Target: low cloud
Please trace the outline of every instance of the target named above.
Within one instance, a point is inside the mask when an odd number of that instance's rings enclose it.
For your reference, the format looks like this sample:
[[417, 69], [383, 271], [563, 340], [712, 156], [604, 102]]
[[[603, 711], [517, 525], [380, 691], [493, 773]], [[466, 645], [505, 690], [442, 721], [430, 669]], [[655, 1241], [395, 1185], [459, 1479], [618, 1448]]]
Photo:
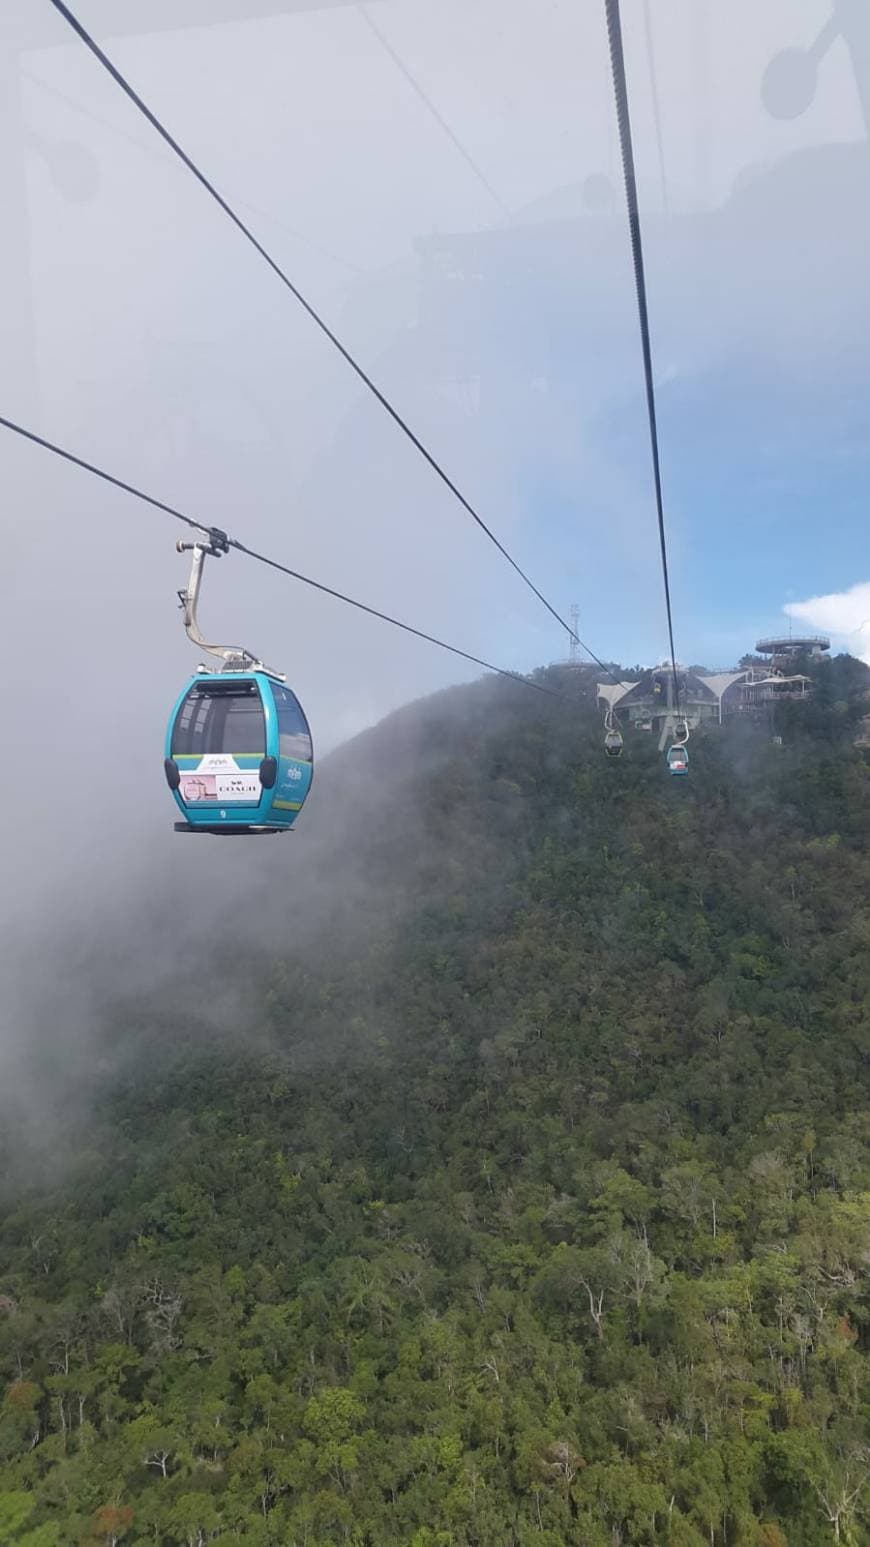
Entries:
[[791, 617], [831, 636], [834, 643], [870, 664], [870, 581], [863, 581], [842, 592], [813, 597], [804, 601], [786, 604], [783, 610]]

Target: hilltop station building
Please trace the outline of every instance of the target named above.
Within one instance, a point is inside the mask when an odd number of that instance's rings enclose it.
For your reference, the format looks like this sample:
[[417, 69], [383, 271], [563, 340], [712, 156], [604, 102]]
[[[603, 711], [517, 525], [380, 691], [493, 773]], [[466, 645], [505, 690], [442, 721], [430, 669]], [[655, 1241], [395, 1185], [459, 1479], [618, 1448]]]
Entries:
[[720, 725], [733, 714], [756, 713], [783, 699], [801, 701], [810, 695], [813, 683], [805, 674], [791, 670], [803, 657], [820, 658], [830, 647], [830, 641], [822, 636], [785, 637], [758, 640], [754, 651], [762, 663], [735, 670], [710, 673], [678, 668], [679, 715], [675, 699], [673, 670], [668, 662], [647, 670], [634, 682], [597, 684], [599, 708], [612, 710], [624, 728], [658, 734], [662, 747], [673, 732], [678, 721], [685, 719], [691, 729], [712, 723]]

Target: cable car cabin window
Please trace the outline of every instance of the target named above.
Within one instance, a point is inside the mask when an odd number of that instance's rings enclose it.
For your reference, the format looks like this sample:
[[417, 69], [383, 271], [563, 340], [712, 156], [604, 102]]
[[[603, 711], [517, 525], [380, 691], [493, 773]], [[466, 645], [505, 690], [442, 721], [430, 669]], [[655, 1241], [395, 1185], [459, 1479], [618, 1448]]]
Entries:
[[258, 687], [252, 680], [238, 683], [197, 683], [186, 696], [173, 728], [171, 751], [173, 755], [240, 754], [265, 755], [265, 720]]
[[313, 757], [313, 750], [309, 726], [298, 700], [290, 690], [278, 683], [273, 683], [272, 688], [277, 714], [279, 733], [279, 750], [281, 756], [311, 763]]

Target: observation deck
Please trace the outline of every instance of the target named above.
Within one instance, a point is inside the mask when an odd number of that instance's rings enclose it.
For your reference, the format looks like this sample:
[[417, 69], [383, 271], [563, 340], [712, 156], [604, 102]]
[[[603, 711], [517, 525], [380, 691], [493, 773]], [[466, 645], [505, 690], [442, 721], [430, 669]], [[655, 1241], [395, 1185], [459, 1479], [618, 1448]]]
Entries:
[[755, 647], [757, 654], [776, 656], [788, 656], [803, 655], [818, 656], [829, 650], [831, 642], [828, 637], [819, 635], [809, 636], [786, 635], [759, 639]]

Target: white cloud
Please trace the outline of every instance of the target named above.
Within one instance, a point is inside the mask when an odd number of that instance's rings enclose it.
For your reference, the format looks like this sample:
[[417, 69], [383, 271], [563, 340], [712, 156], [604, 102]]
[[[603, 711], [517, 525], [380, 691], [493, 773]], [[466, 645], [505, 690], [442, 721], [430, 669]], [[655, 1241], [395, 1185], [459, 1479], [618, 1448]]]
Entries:
[[831, 636], [834, 643], [870, 664], [870, 580], [855, 584], [846, 591], [813, 597], [804, 601], [786, 604], [783, 609], [787, 615]]

